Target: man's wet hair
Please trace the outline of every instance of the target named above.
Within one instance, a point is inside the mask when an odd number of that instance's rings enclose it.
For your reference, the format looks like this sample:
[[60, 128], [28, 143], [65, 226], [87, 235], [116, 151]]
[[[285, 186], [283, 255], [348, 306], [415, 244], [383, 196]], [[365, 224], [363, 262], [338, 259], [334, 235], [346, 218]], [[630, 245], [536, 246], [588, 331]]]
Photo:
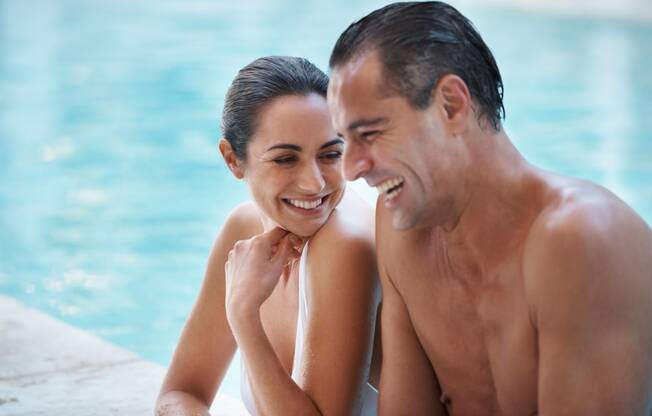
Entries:
[[303, 58], [284, 56], [267, 56], [255, 60], [240, 70], [227, 91], [222, 116], [222, 134], [231, 145], [237, 158], [243, 160], [247, 160], [247, 146], [256, 129], [259, 115], [265, 105], [282, 96], [295, 95], [305, 96], [314, 93], [326, 98], [328, 82], [327, 75], [310, 62]]
[[444, 75], [453, 74], [459, 76], [466, 84], [469, 89], [479, 121], [484, 118], [498, 132], [501, 128], [501, 121], [505, 116], [502, 79], [493, 55], [471, 22], [452, 6], [439, 1], [394, 3], [377, 10], [350, 25], [339, 38], [332, 52], [329, 65], [332, 70], [370, 52], [377, 52], [383, 68], [383, 80], [391, 92], [404, 97], [417, 109], [425, 109], [430, 105], [432, 90]]

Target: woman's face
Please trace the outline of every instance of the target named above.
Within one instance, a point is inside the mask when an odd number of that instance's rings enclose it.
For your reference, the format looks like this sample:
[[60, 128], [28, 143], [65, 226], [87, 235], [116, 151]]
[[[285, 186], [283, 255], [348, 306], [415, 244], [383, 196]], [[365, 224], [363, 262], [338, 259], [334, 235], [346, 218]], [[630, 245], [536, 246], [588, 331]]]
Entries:
[[345, 185], [341, 172], [341, 158], [343, 151], [343, 141], [335, 134], [325, 98], [315, 93], [307, 95], [290, 95], [277, 98], [264, 106], [258, 116], [256, 128], [247, 148], [247, 159], [243, 166], [243, 173], [254, 200], [271, 222], [297, 235], [306, 237], [314, 234], [325, 222], [342, 197]]

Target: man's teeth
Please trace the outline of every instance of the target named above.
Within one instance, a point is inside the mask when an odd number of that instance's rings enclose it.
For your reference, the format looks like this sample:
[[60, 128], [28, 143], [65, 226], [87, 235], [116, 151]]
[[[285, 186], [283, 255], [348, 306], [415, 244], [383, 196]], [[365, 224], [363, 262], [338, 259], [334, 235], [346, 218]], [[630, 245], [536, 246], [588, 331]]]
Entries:
[[294, 206], [304, 209], [313, 209], [320, 205], [322, 202], [322, 198], [316, 200], [310, 201], [291, 199], [287, 199], [288, 202]]
[[[403, 178], [399, 177], [394, 177], [396, 178], [389, 179], [376, 186], [377, 191], [381, 194], [385, 193], [389, 190], [403, 183]], [[391, 196], [397, 196], [401, 188], [399, 188], [391, 192]], [[390, 195], [388, 193], [388, 198]]]
[[391, 190], [391, 191], [388, 192], [386, 197], [385, 200], [390, 200], [396, 197], [402, 190], [402, 186]]

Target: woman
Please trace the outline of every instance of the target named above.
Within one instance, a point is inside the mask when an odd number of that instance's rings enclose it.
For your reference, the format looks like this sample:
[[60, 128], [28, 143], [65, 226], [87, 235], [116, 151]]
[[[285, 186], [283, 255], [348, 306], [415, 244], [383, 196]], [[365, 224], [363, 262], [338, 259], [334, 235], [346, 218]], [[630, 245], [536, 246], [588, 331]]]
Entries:
[[375, 414], [377, 393], [367, 380], [376, 378], [370, 368], [378, 295], [374, 251], [373, 210], [366, 202], [346, 188], [341, 173], [342, 141], [332, 128], [326, 102], [327, 76], [305, 59], [289, 57], [268, 57], [258, 59], [241, 70], [228, 91], [223, 113], [223, 136], [219, 147], [226, 164], [236, 178], [245, 180], [250, 190], [253, 201], [237, 207], [228, 217], [214, 244], [200, 294], [182, 334], [156, 404], [159, 414], [206, 414], [238, 345], [243, 360], [242, 399], [251, 414], [278, 415], [316, 415]]

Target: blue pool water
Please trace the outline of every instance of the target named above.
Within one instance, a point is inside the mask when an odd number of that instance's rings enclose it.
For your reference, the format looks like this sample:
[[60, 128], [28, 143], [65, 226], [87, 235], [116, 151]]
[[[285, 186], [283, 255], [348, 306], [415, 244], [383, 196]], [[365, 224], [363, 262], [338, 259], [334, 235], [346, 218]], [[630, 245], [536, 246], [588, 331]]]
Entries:
[[[271, 54], [303, 55], [325, 69], [331, 46], [348, 23], [383, 3], [378, 2], [258, 1], [245, 2], [123, 1], [0, 1], [0, 292], [10, 296], [167, 366], [181, 328], [195, 298], [211, 243], [230, 208], [248, 197], [243, 184], [232, 179], [221, 162], [216, 147], [222, 98], [237, 69], [259, 56]], [[615, 191], [651, 223], [652, 211], [652, 27], [645, 23], [537, 15], [503, 9], [464, 8], [494, 51], [505, 81], [506, 130], [530, 161], [555, 171], [591, 179]], [[237, 372], [230, 371], [224, 390], [238, 396]], [[371, 199], [374, 195], [362, 184], [354, 185]]]

